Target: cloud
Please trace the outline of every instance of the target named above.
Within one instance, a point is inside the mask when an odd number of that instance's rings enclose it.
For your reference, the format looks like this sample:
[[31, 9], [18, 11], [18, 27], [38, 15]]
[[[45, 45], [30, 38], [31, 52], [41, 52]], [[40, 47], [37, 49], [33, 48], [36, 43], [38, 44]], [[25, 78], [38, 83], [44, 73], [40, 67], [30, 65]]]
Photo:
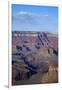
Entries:
[[17, 12], [16, 15], [33, 15], [33, 13], [27, 12], [19, 11], [21, 12]]
[[30, 12], [20, 11], [18, 12], [14, 15], [12, 16], [26, 16], [39, 17], [39, 18], [42, 17], [48, 17], [50, 15], [46, 14], [43, 15], [43, 14], [32, 13]]
[[50, 15], [46, 14], [43, 16], [47, 17]]
[[29, 12], [22, 11], [18, 12], [17, 12], [15, 16], [27, 15], [30, 16], [40, 17], [44, 15], [35, 13], [31, 12], [33, 13]]

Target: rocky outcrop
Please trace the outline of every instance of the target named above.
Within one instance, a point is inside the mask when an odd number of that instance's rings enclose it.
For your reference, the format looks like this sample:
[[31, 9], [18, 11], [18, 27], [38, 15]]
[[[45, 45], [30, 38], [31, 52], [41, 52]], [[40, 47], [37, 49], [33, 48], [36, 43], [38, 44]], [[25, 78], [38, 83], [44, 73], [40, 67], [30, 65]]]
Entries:
[[[51, 71], [51, 67], [52, 69], [53, 67], [49, 65], [51, 65], [58, 67], [58, 56], [57, 37], [53, 37], [55, 36], [52, 34], [48, 34], [44, 32], [40, 33], [42, 32], [13, 32], [12, 37], [12, 46], [13, 50], [12, 51], [12, 85], [28, 83], [28, 84], [31, 83], [48, 83], [45, 78], [47, 77], [50, 82], [50, 79], [52, 79], [48, 77], [54, 77], [54, 81], [53, 79], [51, 82], [55, 82], [57, 81], [57, 77], [56, 74], [57, 74], [56, 72], [55, 74], [56, 70]], [[53, 72], [54, 72], [55, 76], [53, 76]], [[49, 76], [47, 75], [49, 72]], [[50, 74], [51, 72], [52, 76]]]

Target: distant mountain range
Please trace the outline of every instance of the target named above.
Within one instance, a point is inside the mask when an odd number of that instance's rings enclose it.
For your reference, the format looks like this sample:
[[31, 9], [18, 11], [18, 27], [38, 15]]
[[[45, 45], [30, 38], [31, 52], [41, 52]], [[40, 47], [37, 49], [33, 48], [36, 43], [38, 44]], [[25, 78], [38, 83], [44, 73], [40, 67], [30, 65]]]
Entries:
[[23, 43], [29, 46], [30, 43], [30, 45], [35, 44], [33, 45], [38, 44], [41, 46], [47, 47], [51, 47], [54, 48], [54, 45], [57, 49], [58, 45], [57, 47], [58, 43], [58, 38], [57, 34], [54, 34], [46, 32], [39, 32], [25, 31], [26, 32], [22, 31], [13, 31], [12, 33], [12, 37], [13, 45], [20, 45], [20, 47]]

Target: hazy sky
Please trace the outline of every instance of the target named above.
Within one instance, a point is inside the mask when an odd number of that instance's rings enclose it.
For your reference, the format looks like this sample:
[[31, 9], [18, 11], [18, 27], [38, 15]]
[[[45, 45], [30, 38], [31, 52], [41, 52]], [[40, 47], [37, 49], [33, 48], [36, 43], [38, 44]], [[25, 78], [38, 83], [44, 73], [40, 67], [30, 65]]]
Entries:
[[26, 5], [12, 4], [12, 30], [15, 31], [46, 31], [55, 33], [58, 32], [58, 8], [57, 7], [45, 6], [38, 6]]

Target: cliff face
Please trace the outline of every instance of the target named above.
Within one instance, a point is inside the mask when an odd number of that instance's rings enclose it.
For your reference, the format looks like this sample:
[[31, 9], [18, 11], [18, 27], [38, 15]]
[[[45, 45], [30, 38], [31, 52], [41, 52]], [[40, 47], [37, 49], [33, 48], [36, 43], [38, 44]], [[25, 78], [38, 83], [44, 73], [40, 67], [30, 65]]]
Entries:
[[[44, 81], [39, 82], [41, 81], [38, 80], [39, 76], [38, 78], [37, 76], [37, 82], [35, 76], [36, 75], [40, 73], [40, 76], [42, 78], [43, 76], [42, 75], [46, 73], [50, 70], [49, 67], [51, 65], [55, 66], [56, 69], [58, 66], [58, 38], [56, 34], [49, 33], [45, 32], [21, 32], [15, 31], [13, 32], [12, 33], [12, 83], [13, 85], [24, 84], [40, 83]], [[30, 78], [33, 77], [33, 80]], [[51, 83], [54, 83], [54, 79], [53, 82]], [[43, 80], [43, 79], [40, 79], [42, 80]], [[34, 83], [33, 81], [34, 79]]]

